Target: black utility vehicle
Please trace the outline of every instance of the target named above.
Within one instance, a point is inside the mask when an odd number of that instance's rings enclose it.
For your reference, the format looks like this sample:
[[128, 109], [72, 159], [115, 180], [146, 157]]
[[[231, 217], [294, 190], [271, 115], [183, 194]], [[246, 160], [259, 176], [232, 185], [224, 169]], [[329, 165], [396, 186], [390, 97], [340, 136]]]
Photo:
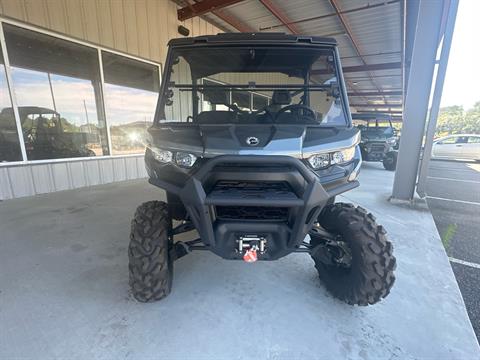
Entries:
[[[92, 134], [79, 131], [66, 131], [65, 124], [72, 126], [56, 111], [48, 108], [33, 106], [19, 106], [18, 110], [24, 138], [27, 156], [29, 160], [35, 160], [78, 157], [86, 157], [95, 156], [96, 154], [85, 146]], [[16, 128], [13, 121], [14, 117], [13, 108], [3, 108], [0, 114], [0, 124], [5, 124], [0, 132], [0, 157], [9, 161], [18, 160], [21, 158], [16, 132]]]
[[382, 162], [385, 169], [390, 171], [394, 171], [396, 167], [398, 152], [394, 150], [398, 150], [398, 139], [396, 135], [396, 131], [392, 124], [390, 115], [384, 114], [357, 113], [352, 115], [353, 120], [360, 120], [365, 123], [358, 126], [361, 132], [361, 137], [360, 148], [363, 161]]
[[[290, 35], [257, 33], [253, 34], [226, 34], [177, 39], [170, 42], [161, 91], [154, 124], [149, 130], [151, 137], [145, 156], [150, 183], [167, 191], [167, 202], [150, 201], [139, 206], [133, 220], [129, 253], [130, 285], [135, 298], [143, 302], [158, 300], [168, 295], [171, 289], [174, 261], [193, 250], [208, 250], [226, 259], [237, 259], [252, 262], [259, 260], [275, 260], [293, 252], [302, 252], [310, 254], [326, 287], [337, 297], [351, 304], [366, 305], [375, 303], [388, 294], [394, 282], [395, 259], [385, 231], [366, 210], [347, 203], [335, 203], [335, 196], [357, 187], [361, 159], [359, 147], [360, 133], [352, 125], [336, 44], [334, 39]], [[175, 236], [195, 229], [200, 238], [189, 241], [174, 241]]]

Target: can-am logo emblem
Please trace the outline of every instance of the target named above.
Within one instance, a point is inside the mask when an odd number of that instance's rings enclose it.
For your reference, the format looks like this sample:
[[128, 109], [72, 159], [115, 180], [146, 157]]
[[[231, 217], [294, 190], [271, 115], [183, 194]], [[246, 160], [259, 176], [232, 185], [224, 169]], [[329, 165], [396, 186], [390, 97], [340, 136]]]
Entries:
[[250, 146], [255, 146], [259, 144], [259, 139], [256, 137], [249, 137], [246, 139], [246, 143]]

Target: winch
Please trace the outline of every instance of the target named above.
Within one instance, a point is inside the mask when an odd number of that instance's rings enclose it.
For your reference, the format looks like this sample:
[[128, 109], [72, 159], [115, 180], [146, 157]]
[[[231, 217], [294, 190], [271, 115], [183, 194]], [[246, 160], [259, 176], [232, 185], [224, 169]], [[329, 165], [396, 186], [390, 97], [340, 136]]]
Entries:
[[243, 255], [243, 260], [246, 262], [255, 262], [258, 258], [257, 253], [264, 254], [266, 250], [266, 245], [267, 241], [264, 236], [256, 235], [242, 235], [236, 240], [238, 245], [237, 250], [238, 253]]

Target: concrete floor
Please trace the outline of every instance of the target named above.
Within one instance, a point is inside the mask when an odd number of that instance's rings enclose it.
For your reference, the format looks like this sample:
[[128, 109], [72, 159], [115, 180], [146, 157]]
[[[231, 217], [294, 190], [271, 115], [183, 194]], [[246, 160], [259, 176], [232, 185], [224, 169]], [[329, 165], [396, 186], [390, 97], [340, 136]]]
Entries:
[[132, 359], [137, 358], [220, 358], [305, 359], [322, 358], [377, 359], [382, 358], [479, 359], [480, 351], [456, 282], [430, 213], [389, 204], [387, 200], [394, 174], [381, 169], [381, 164], [366, 164], [361, 176], [362, 186], [344, 197], [372, 211], [390, 234], [398, 261], [397, 280], [390, 296], [379, 304], [368, 308], [348, 306], [330, 296], [320, 283], [310, 258], [304, 254], [294, 254], [275, 262], [246, 263], [225, 261], [209, 253], [199, 252], [179, 260], [175, 265], [174, 289], [169, 297], [159, 303], [143, 304], [135, 302], [128, 291], [127, 254], [129, 222], [137, 204], [148, 199], [162, 197], [162, 193], [142, 181], [129, 182], [9, 201], [0, 204], [0, 358]]

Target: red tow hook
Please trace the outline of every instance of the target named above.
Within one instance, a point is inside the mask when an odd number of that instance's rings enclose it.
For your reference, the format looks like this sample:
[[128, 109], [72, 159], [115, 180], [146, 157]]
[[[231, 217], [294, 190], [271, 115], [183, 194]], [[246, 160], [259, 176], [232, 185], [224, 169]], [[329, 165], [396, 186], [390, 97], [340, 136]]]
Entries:
[[255, 246], [250, 249], [246, 250], [245, 255], [244, 253], [243, 259], [245, 262], [250, 263], [256, 262], [258, 258], [257, 255], [257, 246]]

